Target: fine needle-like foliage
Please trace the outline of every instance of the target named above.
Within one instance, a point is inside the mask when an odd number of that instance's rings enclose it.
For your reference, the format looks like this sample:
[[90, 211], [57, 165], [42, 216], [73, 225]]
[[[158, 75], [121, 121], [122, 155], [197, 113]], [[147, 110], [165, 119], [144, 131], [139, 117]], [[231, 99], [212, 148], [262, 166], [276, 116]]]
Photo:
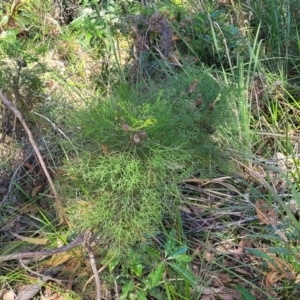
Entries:
[[89, 153], [82, 150], [77, 158], [69, 158], [69, 162], [64, 165], [65, 174], [60, 183], [71, 222], [79, 230], [90, 228], [100, 232], [105, 246], [111, 249], [124, 249], [154, 232], [164, 215], [172, 214], [174, 204], [180, 200], [176, 184], [193, 174], [208, 174], [213, 165], [218, 165], [220, 170], [229, 170], [230, 165], [226, 158], [226, 152], [221, 153], [217, 144], [222, 138], [223, 146], [227, 134], [229, 142], [238, 140], [238, 129], [232, 126], [233, 111], [238, 101], [236, 91], [220, 85], [210, 72], [199, 69], [187, 76], [183, 73], [173, 74], [161, 84], [151, 81], [133, 88], [121, 85], [109, 99], [95, 99], [83, 109], [72, 115], [71, 121], [81, 125], [74, 136], [75, 142], [83, 149], [95, 149]]

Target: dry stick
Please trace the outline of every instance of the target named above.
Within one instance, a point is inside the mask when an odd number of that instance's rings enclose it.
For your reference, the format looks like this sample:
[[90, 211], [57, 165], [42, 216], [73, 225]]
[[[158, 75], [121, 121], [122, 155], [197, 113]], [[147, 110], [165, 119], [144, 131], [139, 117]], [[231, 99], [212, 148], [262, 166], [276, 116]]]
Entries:
[[45, 282], [49, 281], [53, 281], [62, 286], [64, 282], [72, 282], [73, 284], [73, 281], [67, 280], [62, 280], [51, 277], [52, 276], [42, 274], [32, 270], [28, 267], [25, 264], [21, 258], [19, 261], [22, 267], [30, 273], [36, 276], [41, 280], [39, 281]]
[[97, 300], [101, 300], [102, 299], [101, 292], [101, 285], [99, 276], [97, 272], [97, 269], [95, 260], [93, 252], [90, 246], [86, 246], [86, 248], [88, 252], [89, 257], [92, 270], [94, 275], [96, 287], [96, 298]]
[[93, 251], [89, 240], [90, 236], [90, 232], [88, 230], [85, 234], [83, 242], [83, 245], [86, 249], [88, 253], [90, 261], [92, 271], [95, 279], [96, 291], [96, 298], [97, 300], [101, 300], [102, 297], [101, 292], [101, 284], [97, 269]]
[[18, 260], [25, 258], [32, 258], [52, 256], [53, 255], [63, 253], [69, 251], [74, 248], [82, 245], [83, 241], [83, 236], [81, 235], [74, 240], [68, 244], [64, 246], [57, 248], [49, 250], [45, 250], [33, 252], [22, 252], [4, 255], [0, 256], [0, 262], [6, 261], [13, 260], [17, 259]]
[[[105, 263], [97, 272], [98, 274], [102, 272], [111, 262], [114, 258], [115, 260], [115, 256], [112, 256], [110, 260]], [[84, 292], [88, 284], [94, 279], [95, 275], [93, 274], [85, 284], [82, 290]]]
[[26, 132], [28, 136], [30, 142], [35, 152], [46, 177], [53, 193], [54, 199], [56, 203], [60, 219], [60, 222], [63, 223], [67, 222], [67, 218], [64, 212], [63, 206], [61, 201], [60, 200], [56, 189], [43, 159], [38, 147], [35, 142], [32, 134], [30, 130], [22, 116], [19, 110], [14, 106], [12, 102], [7, 99], [1, 91], [0, 92], [0, 97], [5, 105], [14, 113], [15, 117], [19, 119], [19, 120]]
[[51, 280], [57, 282], [59, 282], [54, 278], [52, 278], [48, 276], [44, 278], [41, 279], [42, 275], [29, 269], [24, 263], [21, 258], [19, 261], [22, 267], [26, 269], [28, 272], [38, 276], [38, 278], [35, 284], [28, 285], [24, 291], [20, 293], [16, 300], [29, 300], [34, 298], [40, 291], [43, 285], [46, 281]]
[[114, 279], [114, 283], [115, 289], [116, 300], [120, 300], [119, 299], [118, 287], [116, 279]]

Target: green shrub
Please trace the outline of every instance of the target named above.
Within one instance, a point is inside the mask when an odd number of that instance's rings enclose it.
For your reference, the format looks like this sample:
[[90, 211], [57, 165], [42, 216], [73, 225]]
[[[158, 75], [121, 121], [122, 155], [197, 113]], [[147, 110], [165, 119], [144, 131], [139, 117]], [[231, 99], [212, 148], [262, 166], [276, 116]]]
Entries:
[[43, 101], [42, 92], [43, 83], [41, 77], [46, 70], [45, 66], [39, 62], [36, 57], [36, 53], [31, 54], [27, 53], [23, 43], [20, 42], [16, 36], [18, 31], [8, 30], [4, 32], [0, 38], [0, 54], [1, 58], [0, 75], [0, 80], [2, 84], [1, 89], [11, 101], [13, 101], [17, 108], [25, 115], [32, 110], [33, 107]]
[[[177, 185], [182, 179], [189, 177], [195, 172], [205, 176], [205, 170], [211, 170], [216, 166], [220, 169], [226, 169], [230, 165], [224, 159], [225, 153], [218, 148], [219, 135], [224, 138], [226, 132], [234, 136], [236, 131], [229, 121], [232, 117], [232, 106], [236, 101], [233, 91], [220, 85], [209, 72], [202, 70], [189, 74], [174, 74], [160, 84], [153, 82], [131, 88], [121, 85], [109, 99], [97, 99], [84, 108], [74, 113], [70, 126], [80, 128], [74, 135], [74, 143], [78, 145], [80, 155], [65, 164], [65, 176], [61, 185], [71, 223], [78, 229], [93, 228], [100, 231], [107, 246], [116, 249], [123, 249], [153, 232], [165, 214], [170, 214], [174, 205], [179, 199]], [[200, 83], [188, 92], [186, 90], [195, 78]]]

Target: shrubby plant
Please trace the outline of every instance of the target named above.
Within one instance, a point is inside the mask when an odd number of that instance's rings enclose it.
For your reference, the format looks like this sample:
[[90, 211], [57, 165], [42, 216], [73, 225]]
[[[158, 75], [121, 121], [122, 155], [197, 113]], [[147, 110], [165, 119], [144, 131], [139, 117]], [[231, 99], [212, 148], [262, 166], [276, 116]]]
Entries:
[[225, 153], [221, 153], [217, 146], [218, 136], [222, 131], [222, 126], [227, 126], [227, 132], [235, 133], [229, 122], [232, 117], [232, 105], [236, 100], [233, 91], [224, 87], [214, 79], [210, 72], [202, 69], [185, 74], [174, 74], [159, 84], [153, 81], [131, 88], [126, 85], [120, 85], [109, 99], [95, 99], [84, 108], [75, 112], [70, 121], [70, 125], [79, 129], [74, 135], [74, 141], [78, 146], [80, 155], [69, 159], [64, 166], [65, 172], [60, 184], [71, 223], [79, 230], [90, 228], [100, 232], [107, 247], [120, 251], [142, 239], [145, 234], [150, 235], [165, 214], [172, 214], [172, 207], [180, 200], [177, 184], [194, 173], [206, 172], [216, 164], [221, 169], [226, 169], [229, 164], [224, 161]]
[[[184, 245], [180, 244], [176, 239], [176, 231], [174, 230], [167, 234], [165, 243], [158, 250], [153, 244], [149, 243], [138, 244], [126, 254], [126, 264], [120, 265], [120, 257], [113, 258], [108, 268], [112, 272], [117, 266], [121, 267], [121, 273], [117, 280], [122, 286], [121, 299], [135, 298], [140, 299], [147, 299], [147, 296], [151, 296], [155, 299], [166, 299], [168, 294], [172, 294], [173, 291], [180, 288], [176, 284], [176, 279], [173, 283], [171, 279], [180, 277], [186, 286], [193, 287], [197, 284], [197, 278], [188, 267], [193, 258], [188, 255], [188, 248]], [[191, 297], [191, 289], [187, 288], [184, 293], [187, 299]]]
[[[30, 54], [24, 49], [24, 45], [16, 37], [18, 31], [12, 30], [6, 30], [8, 31], [3, 31], [0, 37], [0, 52], [1, 60], [0, 73], [1, 89], [23, 115], [25, 119], [28, 119], [33, 109], [44, 102], [43, 94], [43, 81], [40, 79], [46, 70], [45, 66], [37, 60], [34, 54]], [[3, 123], [2, 133], [10, 133], [12, 129], [16, 125], [13, 116], [9, 110], [3, 107]]]

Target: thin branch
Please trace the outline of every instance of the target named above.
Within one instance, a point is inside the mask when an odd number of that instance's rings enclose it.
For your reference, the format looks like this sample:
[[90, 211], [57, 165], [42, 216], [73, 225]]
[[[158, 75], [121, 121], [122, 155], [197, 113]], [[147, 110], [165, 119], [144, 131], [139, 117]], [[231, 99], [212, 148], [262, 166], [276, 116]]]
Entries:
[[53, 281], [62, 286], [64, 282], [72, 282], [74, 281], [64, 280], [57, 279], [47, 275], [41, 274], [32, 270], [24, 264], [23, 260], [21, 258], [19, 261], [22, 267], [30, 273], [36, 276], [40, 279], [45, 282], [49, 281]]
[[[115, 256], [113, 256], [109, 259], [110, 260], [106, 262], [97, 272], [98, 274], [102, 272], [111, 262], [114, 258], [115, 260]], [[93, 274], [88, 280], [85, 284], [82, 290], [84, 292], [88, 284], [94, 279], [95, 275]]]
[[0, 91], [0, 97], [5, 105], [13, 112], [16, 118], [18, 118], [28, 136], [28, 138], [36, 154], [40, 164], [42, 168], [47, 179], [53, 194], [55, 202], [56, 202], [57, 208], [60, 218], [60, 222], [63, 223], [67, 222], [67, 218], [64, 212], [64, 209], [62, 203], [59, 198], [58, 194], [51, 177], [48, 171], [44, 161], [38, 147], [35, 142], [33, 136], [22, 115], [18, 109], [14, 106], [12, 102], [7, 99], [4, 94]]
[[86, 232], [83, 243], [83, 245], [86, 249], [88, 253], [90, 261], [91, 266], [95, 280], [96, 288], [96, 298], [97, 300], [101, 300], [102, 297], [101, 292], [101, 284], [95, 260], [93, 251], [89, 241], [91, 233], [90, 231]]
[[81, 245], [82, 245], [83, 241], [83, 236], [81, 235], [78, 237], [70, 243], [64, 246], [55, 249], [32, 252], [22, 252], [0, 256], [0, 262], [6, 261], [13, 260], [17, 259], [18, 260], [25, 258], [29, 258], [44, 257], [51, 256], [57, 254], [66, 252], [72, 249]]
[[118, 287], [116, 279], [114, 279], [115, 293], [116, 300], [120, 300], [119, 299]]

